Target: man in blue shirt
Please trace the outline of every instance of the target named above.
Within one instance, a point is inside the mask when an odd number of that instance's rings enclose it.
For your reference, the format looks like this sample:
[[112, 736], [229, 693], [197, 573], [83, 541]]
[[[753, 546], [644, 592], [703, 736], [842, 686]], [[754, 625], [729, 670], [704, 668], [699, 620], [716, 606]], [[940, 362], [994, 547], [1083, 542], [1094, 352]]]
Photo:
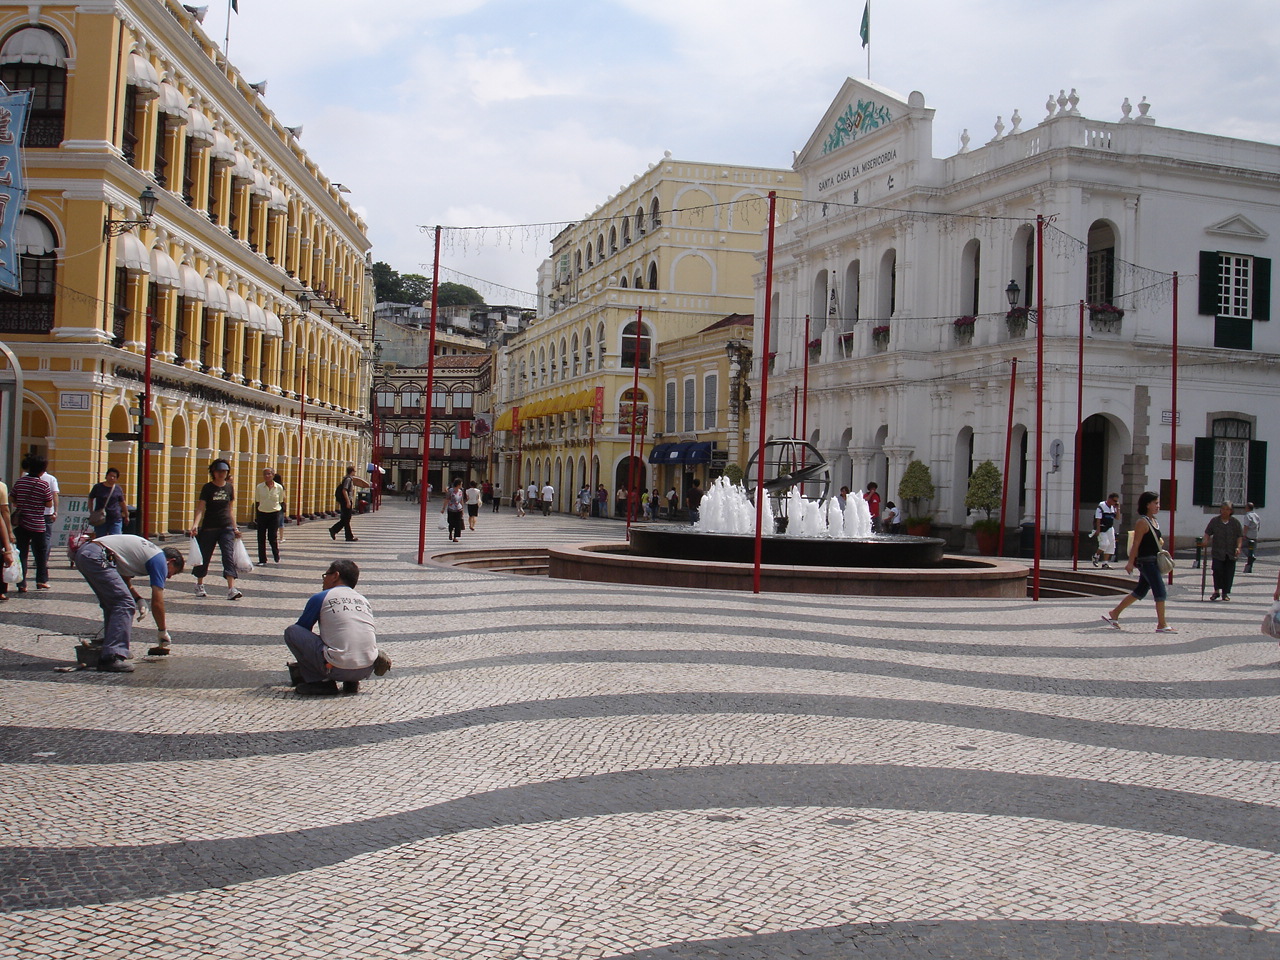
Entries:
[[176, 547], [161, 548], [143, 537], [122, 534], [104, 536], [79, 546], [73, 563], [97, 596], [104, 615], [104, 639], [97, 669], [102, 672], [129, 673], [135, 669], [129, 661], [132, 624], [142, 598], [132, 585], [132, 578], [147, 575], [151, 586], [151, 608], [157, 628], [157, 645], [148, 652], [153, 655], [169, 654], [170, 635], [167, 631], [164, 592], [167, 579], [184, 570], [184, 558]]
[[[319, 696], [337, 694], [337, 681], [343, 682], [343, 693], [358, 693], [360, 681], [375, 673], [381, 677], [391, 668], [390, 658], [378, 650], [372, 611], [368, 600], [354, 589], [360, 577], [356, 562], [344, 559], [332, 562], [322, 577], [322, 590], [310, 598], [297, 622], [285, 629], [284, 641], [298, 661], [289, 665], [291, 679], [301, 696]], [[312, 631], [318, 625], [319, 633]]]

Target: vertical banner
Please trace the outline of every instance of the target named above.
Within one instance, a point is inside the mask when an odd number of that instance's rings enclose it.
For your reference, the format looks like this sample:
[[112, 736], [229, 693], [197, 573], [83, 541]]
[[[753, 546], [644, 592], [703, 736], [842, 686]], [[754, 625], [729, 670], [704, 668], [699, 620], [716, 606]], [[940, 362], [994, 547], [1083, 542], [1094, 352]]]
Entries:
[[598, 386], [594, 388], [595, 394], [591, 423], [597, 425], [602, 425], [604, 421], [604, 387]]
[[21, 294], [20, 251], [16, 242], [16, 229], [25, 199], [26, 189], [21, 160], [21, 146], [29, 113], [32, 89], [11, 93], [0, 83], [0, 289]]

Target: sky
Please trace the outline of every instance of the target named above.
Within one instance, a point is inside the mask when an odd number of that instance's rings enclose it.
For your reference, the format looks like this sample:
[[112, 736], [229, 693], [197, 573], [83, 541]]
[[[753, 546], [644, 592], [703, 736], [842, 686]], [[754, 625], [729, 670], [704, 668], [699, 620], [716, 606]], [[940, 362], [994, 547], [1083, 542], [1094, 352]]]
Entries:
[[[285, 125], [304, 125], [301, 144], [367, 221], [373, 256], [403, 273], [431, 273], [432, 238], [419, 227], [561, 224], [584, 217], [669, 151], [679, 160], [789, 167], [848, 76], [867, 77], [867, 57], [858, 35], [864, 0], [238, 0], [238, 15], [222, 0], [212, 0], [203, 27], [221, 45], [230, 19], [229, 57], [249, 82], [269, 81], [266, 102]], [[1042, 120], [1048, 95], [1076, 88], [1085, 117], [1118, 121], [1121, 101], [1146, 98], [1159, 125], [1280, 144], [1280, 23], [1271, 0], [1239, 0], [1229, 5], [1187, 0], [1080, 0], [1068, 5], [1035, 0], [874, 0], [871, 15], [871, 79], [904, 96], [917, 89], [934, 109], [934, 156], [954, 155], [967, 128], [975, 148], [993, 137], [995, 118], [1021, 111], [1024, 131]], [[445, 245], [441, 278], [475, 286], [490, 303], [529, 303], [556, 227], [528, 228]]]

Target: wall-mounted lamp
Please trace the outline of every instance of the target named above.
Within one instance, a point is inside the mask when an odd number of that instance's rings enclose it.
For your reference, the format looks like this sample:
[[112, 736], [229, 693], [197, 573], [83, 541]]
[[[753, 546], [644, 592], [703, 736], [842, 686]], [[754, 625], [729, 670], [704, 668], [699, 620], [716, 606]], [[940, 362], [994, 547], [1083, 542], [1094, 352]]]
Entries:
[[104, 220], [104, 228], [103, 233], [104, 239], [117, 237], [139, 226], [149, 226], [158, 202], [158, 197], [148, 185], [138, 197], [141, 213], [141, 219], [135, 220], [115, 220], [108, 218]]
[[1007, 300], [1011, 309], [1018, 306], [1021, 290], [1015, 279], [1011, 280], [1005, 291]]

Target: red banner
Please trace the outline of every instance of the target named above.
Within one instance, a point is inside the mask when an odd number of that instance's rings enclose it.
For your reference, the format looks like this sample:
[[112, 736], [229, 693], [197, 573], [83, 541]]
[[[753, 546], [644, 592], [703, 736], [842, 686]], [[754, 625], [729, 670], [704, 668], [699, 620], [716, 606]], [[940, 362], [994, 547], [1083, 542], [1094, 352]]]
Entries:
[[604, 424], [604, 387], [599, 386], [595, 388], [595, 400], [592, 415], [592, 423], [598, 425]]

